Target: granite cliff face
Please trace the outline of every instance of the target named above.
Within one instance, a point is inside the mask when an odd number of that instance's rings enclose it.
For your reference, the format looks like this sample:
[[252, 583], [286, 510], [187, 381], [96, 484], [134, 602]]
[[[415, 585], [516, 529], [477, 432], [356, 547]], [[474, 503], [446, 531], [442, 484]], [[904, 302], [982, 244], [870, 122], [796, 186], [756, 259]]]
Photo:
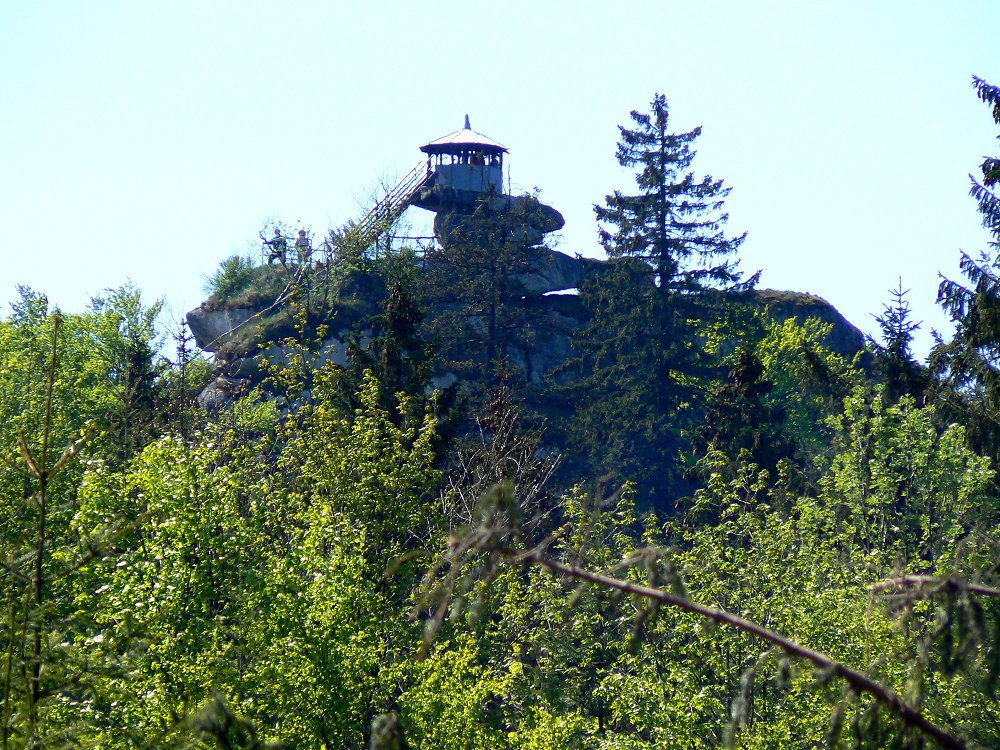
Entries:
[[[484, 208], [492, 238], [500, 242], [513, 242], [530, 249], [529, 262], [512, 278], [518, 285], [525, 316], [523, 344], [509, 352], [511, 363], [522, 371], [528, 383], [539, 384], [552, 380], [565, 384], [576, 376], [565, 366], [574, 356], [574, 342], [589, 315], [576, 291], [613, 262], [571, 256], [543, 246], [544, 235], [562, 228], [564, 221], [560, 212], [530, 196], [505, 196]], [[202, 395], [201, 402], [209, 407], [229, 400], [233, 394], [263, 379], [262, 362], [282, 363], [287, 354], [277, 342], [295, 333], [295, 324], [285, 299], [288, 279], [301, 277], [305, 268], [269, 266], [261, 270], [258, 285], [226, 301], [211, 298], [186, 316], [198, 347], [215, 354], [217, 379]], [[342, 366], [348, 364], [348, 341], [361, 335], [361, 346], [371, 331], [371, 323], [386, 295], [385, 284], [372, 274], [356, 270], [339, 274], [335, 285], [326, 266], [309, 268], [315, 293], [323, 295], [326, 317], [311, 322], [325, 325], [327, 333], [314, 357], [316, 365], [331, 361]], [[865, 337], [825, 300], [811, 295], [771, 290], [758, 290], [750, 301], [774, 320], [819, 318], [833, 327], [825, 344], [849, 359], [865, 348]], [[483, 232], [482, 218], [477, 211], [439, 211], [435, 218], [435, 233], [442, 248]], [[438, 372], [436, 382], [445, 386], [455, 380], [454, 373]], [[468, 317], [464, 319], [474, 327], [484, 322]], [[427, 258], [422, 268], [432, 269], [433, 259]]]
[[[587, 320], [587, 312], [576, 292], [586, 279], [606, 266], [606, 261], [574, 257], [561, 252], [540, 248], [532, 271], [518, 276], [524, 293], [528, 334], [522, 338], [531, 343], [512, 352], [511, 362], [525, 373], [528, 383], [541, 384], [552, 378], [564, 383], [573, 376], [562, 368], [574, 355], [573, 340]], [[278, 344], [270, 343], [295, 330], [290, 318], [283, 323], [273, 309], [273, 301], [262, 298], [251, 304], [228, 306], [205, 304], [187, 314], [187, 321], [199, 347], [216, 355], [217, 380], [201, 395], [205, 406], [218, 405], [243, 387], [259, 382], [265, 376], [261, 368], [262, 358], [281, 363], [286, 354]], [[864, 335], [825, 300], [812, 295], [786, 291], [757, 290], [751, 302], [775, 321], [816, 317], [833, 327], [825, 343], [833, 350], [850, 359], [865, 348]], [[348, 363], [347, 343], [352, 333], [370, 331], [364, 322], [377, 312], [385, 294], [376, 280], [357, 271], [343, 287], [344, 309], [350, 309], [350, 315], [333, 315], [328, 333], [315, 357], [317, 365], [330, 361], [342, 366]], [[454, 381], [454, 375], [443, 372], [435, 380], [444, 385]], [[260, 324], [264, 313], [270, 314], [269, 325]]]
[[790, 291], [764, 289], [755, 291], [754, 298], [757, 305], [772, 319], [780, 323], [791, 318], [802, 324], [807, 318], [816, 318], [831, 326], [831, 330], [824, 343], [828, 348], [850, 360], [858, 353], [866, 349], [866, 340], [864, 334], [852, 324], [832, 305], [823, 298], [809, 294]]
[[[274, 308], [274, 300], [261, 296], [249, 300], [236, 300], [230, 304], [210, 300], [187, 313], [187, 322], [198, 347], [215, 355], [217, 379], [201, 396], [202, 405], [213, 406], [225, 402], [233, 394], [264, 379], [263, 360], [278, 364], [285, 360], [286, 353], [275, 341], [294, 332], [293, 320]], [[517, 278], [525, 295], [523, 302], [528, 310], [531, 349], [512, 353], [513, 364], [525, 371], [530, 382], [542, 383], [546, 375], [566, 361], [572, 354], [571, 341], [586, 313], [574, 293], [590, 270], [600, 265], [598, 261], [574, 258], [562, 253], [545, 250], [538, 253], [535, 268]], [[360, 272], [354, 272], [347, 278], [340, 291], [345, 305], [327, 322], [329, 329], [314, 362], [319, 365], [331, 361], [342, 366], [348, 364], [347, 341], [361, 329], [363, 338], [371, 329], [365, 322], [378, 312], [385, 291], [377, 280]], [[435, 380], [443, 386], [455, 381], [455, 375], [440, 372]]]

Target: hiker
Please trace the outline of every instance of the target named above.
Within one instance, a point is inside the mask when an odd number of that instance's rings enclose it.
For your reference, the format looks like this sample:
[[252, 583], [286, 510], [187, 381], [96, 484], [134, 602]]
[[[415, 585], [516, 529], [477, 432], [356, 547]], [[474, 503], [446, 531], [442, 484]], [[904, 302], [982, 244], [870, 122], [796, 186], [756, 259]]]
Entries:
[[310, 261], [312, 249], [311, 248], [310, 242], [304, 230], [299, 230], [295, 245], [298, 255], [299, 263], [302, 265], [307, 265]]
[[274, 237], [270, 240], [264, 240], [269, 249], [267, 261], [269, 265], [277, 259], [283, 266], [286, 262], [286, 254], [287, 244], [286, 240], [282, 235], [279, 229], [274, 229]]

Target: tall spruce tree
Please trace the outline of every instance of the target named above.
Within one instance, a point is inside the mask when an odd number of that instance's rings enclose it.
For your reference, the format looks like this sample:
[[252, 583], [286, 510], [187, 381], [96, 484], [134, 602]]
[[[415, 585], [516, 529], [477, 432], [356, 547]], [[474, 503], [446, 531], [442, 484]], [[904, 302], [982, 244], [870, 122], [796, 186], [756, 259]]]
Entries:
[[[960, 268], [968, 280], [966, 284], [943, 278], [938, 289], [938, 302], [948, 312], [957, 328], [951, 342], [940, 342], [931, 353], [930, 365], [944, 387], [941, 393], [947, 419], [957, 410], [966, 418], [973, 446], [980, 452], [993, 453], [1000, 445], [1000, 302], [1000, 196], [996, 190], [1000, 179], [1000, 157], [986, 157], [981, 167], [981, 181], [970, 175], [971, 185], [970, 194], [977, 202], [983, 225], [990, 233], [989, 249], [974, 257], [962, 252]], [[974, 76], [973, 84], [980, 99], [991, 106], [994, 121], [1000, 124], [1000, 89]]]
[[910, 306], [906, 298], [909, 290], [903, 290], [901, 278], [897, 289], [888, 291], [893, 300], [884, 306], [882, 315], [875, 316], [882, 333], [882, 344], [870, 339], [870, 344], [874, 351], [876, 363], [886, 387], [886, 395], [892, 403], [896, 403], [904, 395], [911, 395], [921, 404], [927, 383], [924, 371], [914, 358], [911, 346], [914, 331], [919, 330], [921, 324], [912, 320]]
[[701, 126], [679, 135], [668, 131], [669, 112], [665, 96], [657, 93], [651, 103], [650, 114], [631, 111], [634, 129], [619, 126], [620, 136], [616, 156], [621, 166], [636, 169], [637, 194], [625, 195], [618, 191], [606, 197], [606, 206], [594, 206], [598, 220], [605, 225], [600, 231], [600, 240], [609, 257], [632, 256], [642, 258], [651, 266], [660, 296], [703, 291], [708, 287], [750, 288], [757, 277], [741, 283], [733, 256], [747, 235], [728, 237], [723, 230], [729, 216], [721, 209], [731, 189], [723, 187], [723, 182], [708, 175], [698, 179], [690, 169], [696, 154], [692, 146], [701, 133]]
[[599, 468], [639, 482], [642, 497], [665, 510], [681, 490], [678, 454], [687, 444], [682, 433], [696, 416], [711, 379], [721, 374], [719, 363], [706, 355], [702, 325], [721, 318], [733, 293], [750, 291], [758, 276], [743, 280], [733, 257], [747, 235], [728, 236], [723, 229], [729, 217], [722, 208], [730, 189], [709, 175], [698, 179], [691, 168], [696, 153], [692, 147], [702, 128], [678, 134], [670, 132], [666, 98], [656, 94], [649, 113], [631, 111], [632, 128], [621, 126], [616, 158], [623, 167], [634, 169], [638, 190], [629, 196], [617, 191], [607, 196], [604, 206], [595, 206], [601, 242], [617, 270], [581, 289], [593, 317], [581, 343], [586, 367], [591, 371], [575, 437], [590, 445], [591, 458]]

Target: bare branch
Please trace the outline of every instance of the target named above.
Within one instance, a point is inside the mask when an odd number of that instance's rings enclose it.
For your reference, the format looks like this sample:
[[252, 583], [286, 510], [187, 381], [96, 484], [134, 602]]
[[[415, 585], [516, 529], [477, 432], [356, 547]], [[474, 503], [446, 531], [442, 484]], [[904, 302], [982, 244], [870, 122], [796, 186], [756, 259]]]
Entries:
[[18, 440], [18, 445], [23, 461], [35, 478], [41, 478], [41, 472], [31, 450], [22, 435]]
[[62, 454], [53, 467], [48, 472], [49, 476], [54, 476], [60, 472], [78, 453], [83, 448], [87, 441], [87, 437], [83, 436], [75, 439], [70, 438]]
[[933, 595], [942, 589], [964, 590], [986, 596], [995, 597], [1000, 597], [1000, 589], [967, 582], [957, 578], [939, 577], [924, 575], [908, 575], [890, 579], [870, 585], [867, 589], [875, 594], [890, 590], [896, 589], [917, 588], [922, 590], [917, 594]]
[[543, 567], [557, 574], [639, 596], [701, 616], [720, 624], [726, 624], [752, 634], [775, 645], [788, 654], [811, 662], [821, 671], [840, 677], [859, 693], [866, 693], [896, 714], [908, 725], [915, 727], [936, 740], [945, 748], [966, 749], [966, 744], [952, 733], [928, 720], [919, 710], [905, 702], [897, 693], [867, 676], [821, 653], [808, 648], [757, 624], [724, 610], [702, 605], [664, 591], [563, 563], [544, 557], [535, 550], [525, 552], [503, 547], [495, 551], [518, 564]]

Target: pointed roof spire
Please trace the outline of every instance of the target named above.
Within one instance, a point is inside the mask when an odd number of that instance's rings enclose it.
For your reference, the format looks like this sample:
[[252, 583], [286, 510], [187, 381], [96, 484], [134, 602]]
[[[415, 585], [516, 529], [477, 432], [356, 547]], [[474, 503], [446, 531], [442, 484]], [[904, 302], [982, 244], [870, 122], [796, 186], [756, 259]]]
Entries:
[[463, 129], [438, 139], [421, 147], [421, 151], [428, 154], [443, 153], [456, 153], [474, 148], [488, 154], [508, 152], [506, 147], [490, 138], [471, 129], [469, 117], [466, 113]]

